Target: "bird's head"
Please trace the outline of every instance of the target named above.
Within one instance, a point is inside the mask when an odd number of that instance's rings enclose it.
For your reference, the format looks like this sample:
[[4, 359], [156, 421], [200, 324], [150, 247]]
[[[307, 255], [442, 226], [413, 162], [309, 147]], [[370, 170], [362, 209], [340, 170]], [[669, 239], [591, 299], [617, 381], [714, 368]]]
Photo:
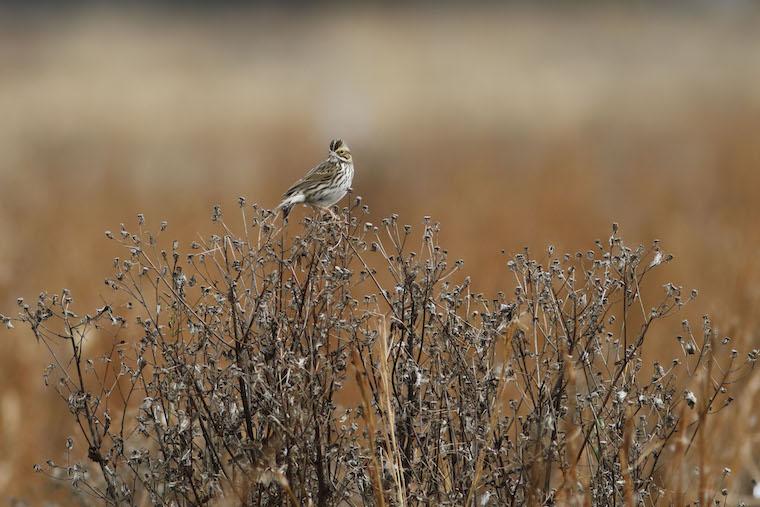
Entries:
[[341, 160], [345, 162], [352, 162], [352, 156], [349, 148], [342, 139], [331, 140], [330, 147], [330, 154], [335, 156]]

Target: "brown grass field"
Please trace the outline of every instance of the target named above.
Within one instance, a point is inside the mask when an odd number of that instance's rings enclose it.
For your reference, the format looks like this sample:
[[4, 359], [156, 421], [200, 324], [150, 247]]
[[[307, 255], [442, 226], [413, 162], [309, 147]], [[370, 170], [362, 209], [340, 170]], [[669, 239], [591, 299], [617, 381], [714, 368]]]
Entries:
[[[699, 289], [700, 295], [649, 350], [653, 357], [671, 357], [682, 318], [697, 322], [706, 313], [740, 351], [760, 346], [760, 32], [760, 11], [738, 1], [731, 7], [709, 9], [569, 7], [541, 10], [518, 8], [357, 9], [195, 12], [83, 9], [56, 15], [0, 9], [0, 313], [13, 314], [17, 296], [34, 299], [39, 291], [68, 287], [82, 306], [100, 305], [115, 249], [102, 235], [144, 212], [150, 224], [168, 219], [175, 237], [188, 242], [207, 230], [212, 203], [233, 209], [238, 195], [271, 208], [287, 186], [326, 154], [329, 139], [340, 136], [350, 144], [358, 167], [353, 189], [370, 206], [372, 222], [396, 212], [404, 223], [420, 224], [425, 214], [442, 223], [442, 241], [454, 258], [462, 257], [475, 287], [486, 293], [513, 287], [501, 250], [516, 252], [527, 246], [539, 253], [550, 243], [560, 251], [586, 250], [609, 235], [610, 224], [617, 221], [627, 242], [650, 244], [656, 238], [675, 256], [661, 280]], [[65, 405], [41, 382], [47, 353], [21, 328], [0, 333], [0, 497], [38, 504], [45, 498], [69, 502], [55, 485], [32, 472], [33, 464], [61, 454], [66, 436], [75, 434]], [[710, 467], [733, 469], [728, 485], [734, 500], [751, 502], [752, 477], [760, 479], [760, 422], [753, 408], [760, 399], [757, 382], [738, 386], [737, 405], [711, 430]], [[308, 212], [297, 209], [294, 221]]]

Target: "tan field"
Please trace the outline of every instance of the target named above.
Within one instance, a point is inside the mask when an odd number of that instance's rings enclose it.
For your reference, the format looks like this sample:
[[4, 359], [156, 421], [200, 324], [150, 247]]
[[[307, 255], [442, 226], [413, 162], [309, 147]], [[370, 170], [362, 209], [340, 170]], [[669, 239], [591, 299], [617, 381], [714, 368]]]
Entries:
[[[672, 321], [674, 331], [649, 349], [654, 357], [671, 353], [682, 318], [698, 322], [704, 313], [743, 351], [760, 346], [760, 65], [760, 11], [738, 1], [715, 9], [566, 7], [543, 10], [497, 7], [414, 9], [233, 10], [192, 12], [86, 9], [54, 14], [0, 10], [0, 314], [15, 315], [17, 296], [34, 299], [39, 291], [69, 288], [83, 307], [101, 306], [112, 257], [120, 253], [102, 234], [144, 213], [150, 225], [167, 219], [172, 234], [185, 243], [208, 231], [212, 204], [234, 209], [238, 195], [272, 208], [288, 185], [326, 156], [329, 139], [341, 136], [351, 147], [357, 165], [353, 188], [371, 208], [371, 222], [397, 212], [402, 222], [418, 226], [426, 214], [442, 223], [442, 241], [454, 258], [462, 258], [475, 287], [486, 293], [513, 288], [502, 251], [516, 252], [527, 246], [539, 254], [551, 243], [559, 252], [585, 250], [609, 236], [611, 223], [617, 221], [627, 242], [649, 244], [657, 238], [676, 259], [658, 277], [699, 290], [699, 298]], [[0, 497], [38, 504], [45, 498], [70, 503], [61, 487], [32, 471], [33, 464], [63, 454], [65, 437], [76, 433], [65, 405], [41, 380], [48, 354], [24, 328], [0, 332], [4, 353], [0, 358]], [[738, 386], [736, 411], [716, 429], [711, 466], [733, 468], [728, 486], [734, 498], [751, 502], [751, 478], [760, 478], [760, 422], [751, 410], [760, 392], [756, 385]], [[295, 221], [310, 212], [297, 208]]]

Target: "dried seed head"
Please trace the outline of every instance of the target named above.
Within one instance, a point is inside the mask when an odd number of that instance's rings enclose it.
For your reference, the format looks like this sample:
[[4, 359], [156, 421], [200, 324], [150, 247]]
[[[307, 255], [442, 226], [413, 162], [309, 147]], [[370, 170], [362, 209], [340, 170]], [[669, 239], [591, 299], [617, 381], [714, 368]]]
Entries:
[[211, 218], [212, 222], [218, 222], [222, 217], [222, 211], [220, 206], [218, 205], [214, 205], [212, 209]]
[[685, 390], [687, 391], [684, 391], [684, 398], [690, 408], [694, 408], [697, 402], [697, 398], [695, 394], [689, 390]]

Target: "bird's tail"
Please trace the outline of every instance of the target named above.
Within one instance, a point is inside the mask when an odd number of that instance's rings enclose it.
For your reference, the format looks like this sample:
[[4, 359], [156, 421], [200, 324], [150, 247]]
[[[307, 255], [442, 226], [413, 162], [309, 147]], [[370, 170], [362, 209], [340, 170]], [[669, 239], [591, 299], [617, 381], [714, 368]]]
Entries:
[[293, 204], [284, 203], [280, 205], [277, 208], [282, 210], [283, 214], [283, 220], [287, 222], [288, 216], [293, 207]]
[[304, 201], [304, 196], [299, 193], [299, 194], [287, 196], [276, 208], [282, 210], [283, 214], [283, 220], [287, 221], [288, 216], [294, 205]]

